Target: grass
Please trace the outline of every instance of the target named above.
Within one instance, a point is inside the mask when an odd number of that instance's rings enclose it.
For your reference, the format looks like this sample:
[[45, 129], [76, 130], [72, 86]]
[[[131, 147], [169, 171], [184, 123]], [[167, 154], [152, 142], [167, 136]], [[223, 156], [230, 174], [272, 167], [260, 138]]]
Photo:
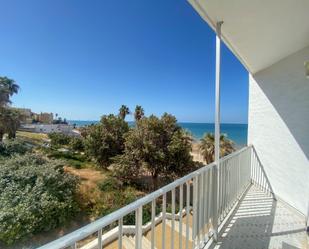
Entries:
[[[79, 203], [81, 210], [89, 215], [89, 219], [93, 220], [106, 215], [134, 201], [139, 197], [144, 195], [144, 193], [135, 189], [134, 187], [130, 186], [125, 186], [119, 181], [114, 177], [113, 177], [109, 171], [100, 169], [88, 168], [78, 169], [71, 167], [64, 167], [65, 171], [76, 176], [80, 179], [80, 182], [77, 199]], [[134, 224], [131, 222], [135, 221], [131, 216], [127, 216], [127, 222]]]
[[45, 149], [45, 153], [46, 152], [48, 157], [51, 158], [56, 159], [60, 159], [64, 161], [69, 166], [71, 166], [78, 169], [87, 168], [95, 168], [95, 164], [93, 162], [89, 161], [87, 157], [86, 156], [79, 153], [67, 152], [63, 152], [51, 149]]
[[41, 145], [48, 140], [48, 136], [46, 134], [38, 133], [27, 132], [21, 131], [17, 131], [16, 137], [24, 140], [24, 141], [34, 145], [39, 146]]

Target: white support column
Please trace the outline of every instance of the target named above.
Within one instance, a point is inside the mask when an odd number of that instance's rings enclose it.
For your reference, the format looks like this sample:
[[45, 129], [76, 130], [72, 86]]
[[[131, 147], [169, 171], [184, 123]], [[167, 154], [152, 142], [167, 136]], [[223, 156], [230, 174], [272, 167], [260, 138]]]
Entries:
[[221, 45], [221, 26], [223, 22], [218, 22], [216, 28], [216, 68], [215, 91], [215, 163], [216, 165], [214, 169], [213, 190], [214, 195], [213, 206], [213, 218], [214, 240], [217, 241], [218, 237], [218, 189], [218, 172], [220, 165], [220, 109], [220, 71], [221, 63], [220, 59]]

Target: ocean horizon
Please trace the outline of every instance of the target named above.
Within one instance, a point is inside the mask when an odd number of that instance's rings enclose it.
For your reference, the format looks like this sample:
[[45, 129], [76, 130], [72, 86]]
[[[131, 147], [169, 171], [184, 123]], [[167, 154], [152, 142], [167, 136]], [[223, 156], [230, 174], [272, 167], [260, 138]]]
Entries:
[[[248, 125], [246, 124], [226, 123], [222, 123], [221, 126], [221, 133], [225, 134], [230, 139], [235, 143], [237, 147], [241, 147], [247, 144], [247, 137]], [[178, 122], [179, 125], [184, 129], [191, 133], [193, 138], [196, 140], [200, 140], [206, 132], [207, 133], [214, 133], [214, 123], [204, 123], [184, 122]], [[94, 124], [98, 123], [99, 121], [72, 120], [71, 120], [68, 120], [69, 124], [74, 125], [74, 124], [78, 127]], [[128, 121], [129, 125], [134, 125], [134, 121]]]

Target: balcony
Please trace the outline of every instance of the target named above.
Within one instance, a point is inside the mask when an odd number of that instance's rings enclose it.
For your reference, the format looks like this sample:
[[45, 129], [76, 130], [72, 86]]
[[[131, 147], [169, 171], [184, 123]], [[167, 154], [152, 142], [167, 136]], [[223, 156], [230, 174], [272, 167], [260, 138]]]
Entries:
[[[79, 248], [86, 249], [156, 249], [227, 248], [308, 248], [308, 238], [306, 232], [306, 218], [295, 209], [276, 197], [269, 182], [262, 165], [253, 146], [249, 146], [225, 157], [220, 160], [219, 168], [214, 164], [207, 165], [132, 203], [98, 220], [40, 248], [41, 249]], [[135, 221], [133, 225], [124, 224], [127, 216], [134, 217]], [[145, 209], [150, 210], [151, 216], [148, 221], [143, 219]]]

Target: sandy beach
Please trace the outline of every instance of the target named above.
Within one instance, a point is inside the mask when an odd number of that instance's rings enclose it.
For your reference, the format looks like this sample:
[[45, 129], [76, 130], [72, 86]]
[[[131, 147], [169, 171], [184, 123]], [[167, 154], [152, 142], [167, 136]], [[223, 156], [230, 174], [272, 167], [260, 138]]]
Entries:
[[194, 140], [193, 142], [192, 140], [192, 149], [191, 154], [193, 157], [193, 161], [202, 162], [202, 163], [206, 163], [202, 156], [199, 148], [200, 142]]

